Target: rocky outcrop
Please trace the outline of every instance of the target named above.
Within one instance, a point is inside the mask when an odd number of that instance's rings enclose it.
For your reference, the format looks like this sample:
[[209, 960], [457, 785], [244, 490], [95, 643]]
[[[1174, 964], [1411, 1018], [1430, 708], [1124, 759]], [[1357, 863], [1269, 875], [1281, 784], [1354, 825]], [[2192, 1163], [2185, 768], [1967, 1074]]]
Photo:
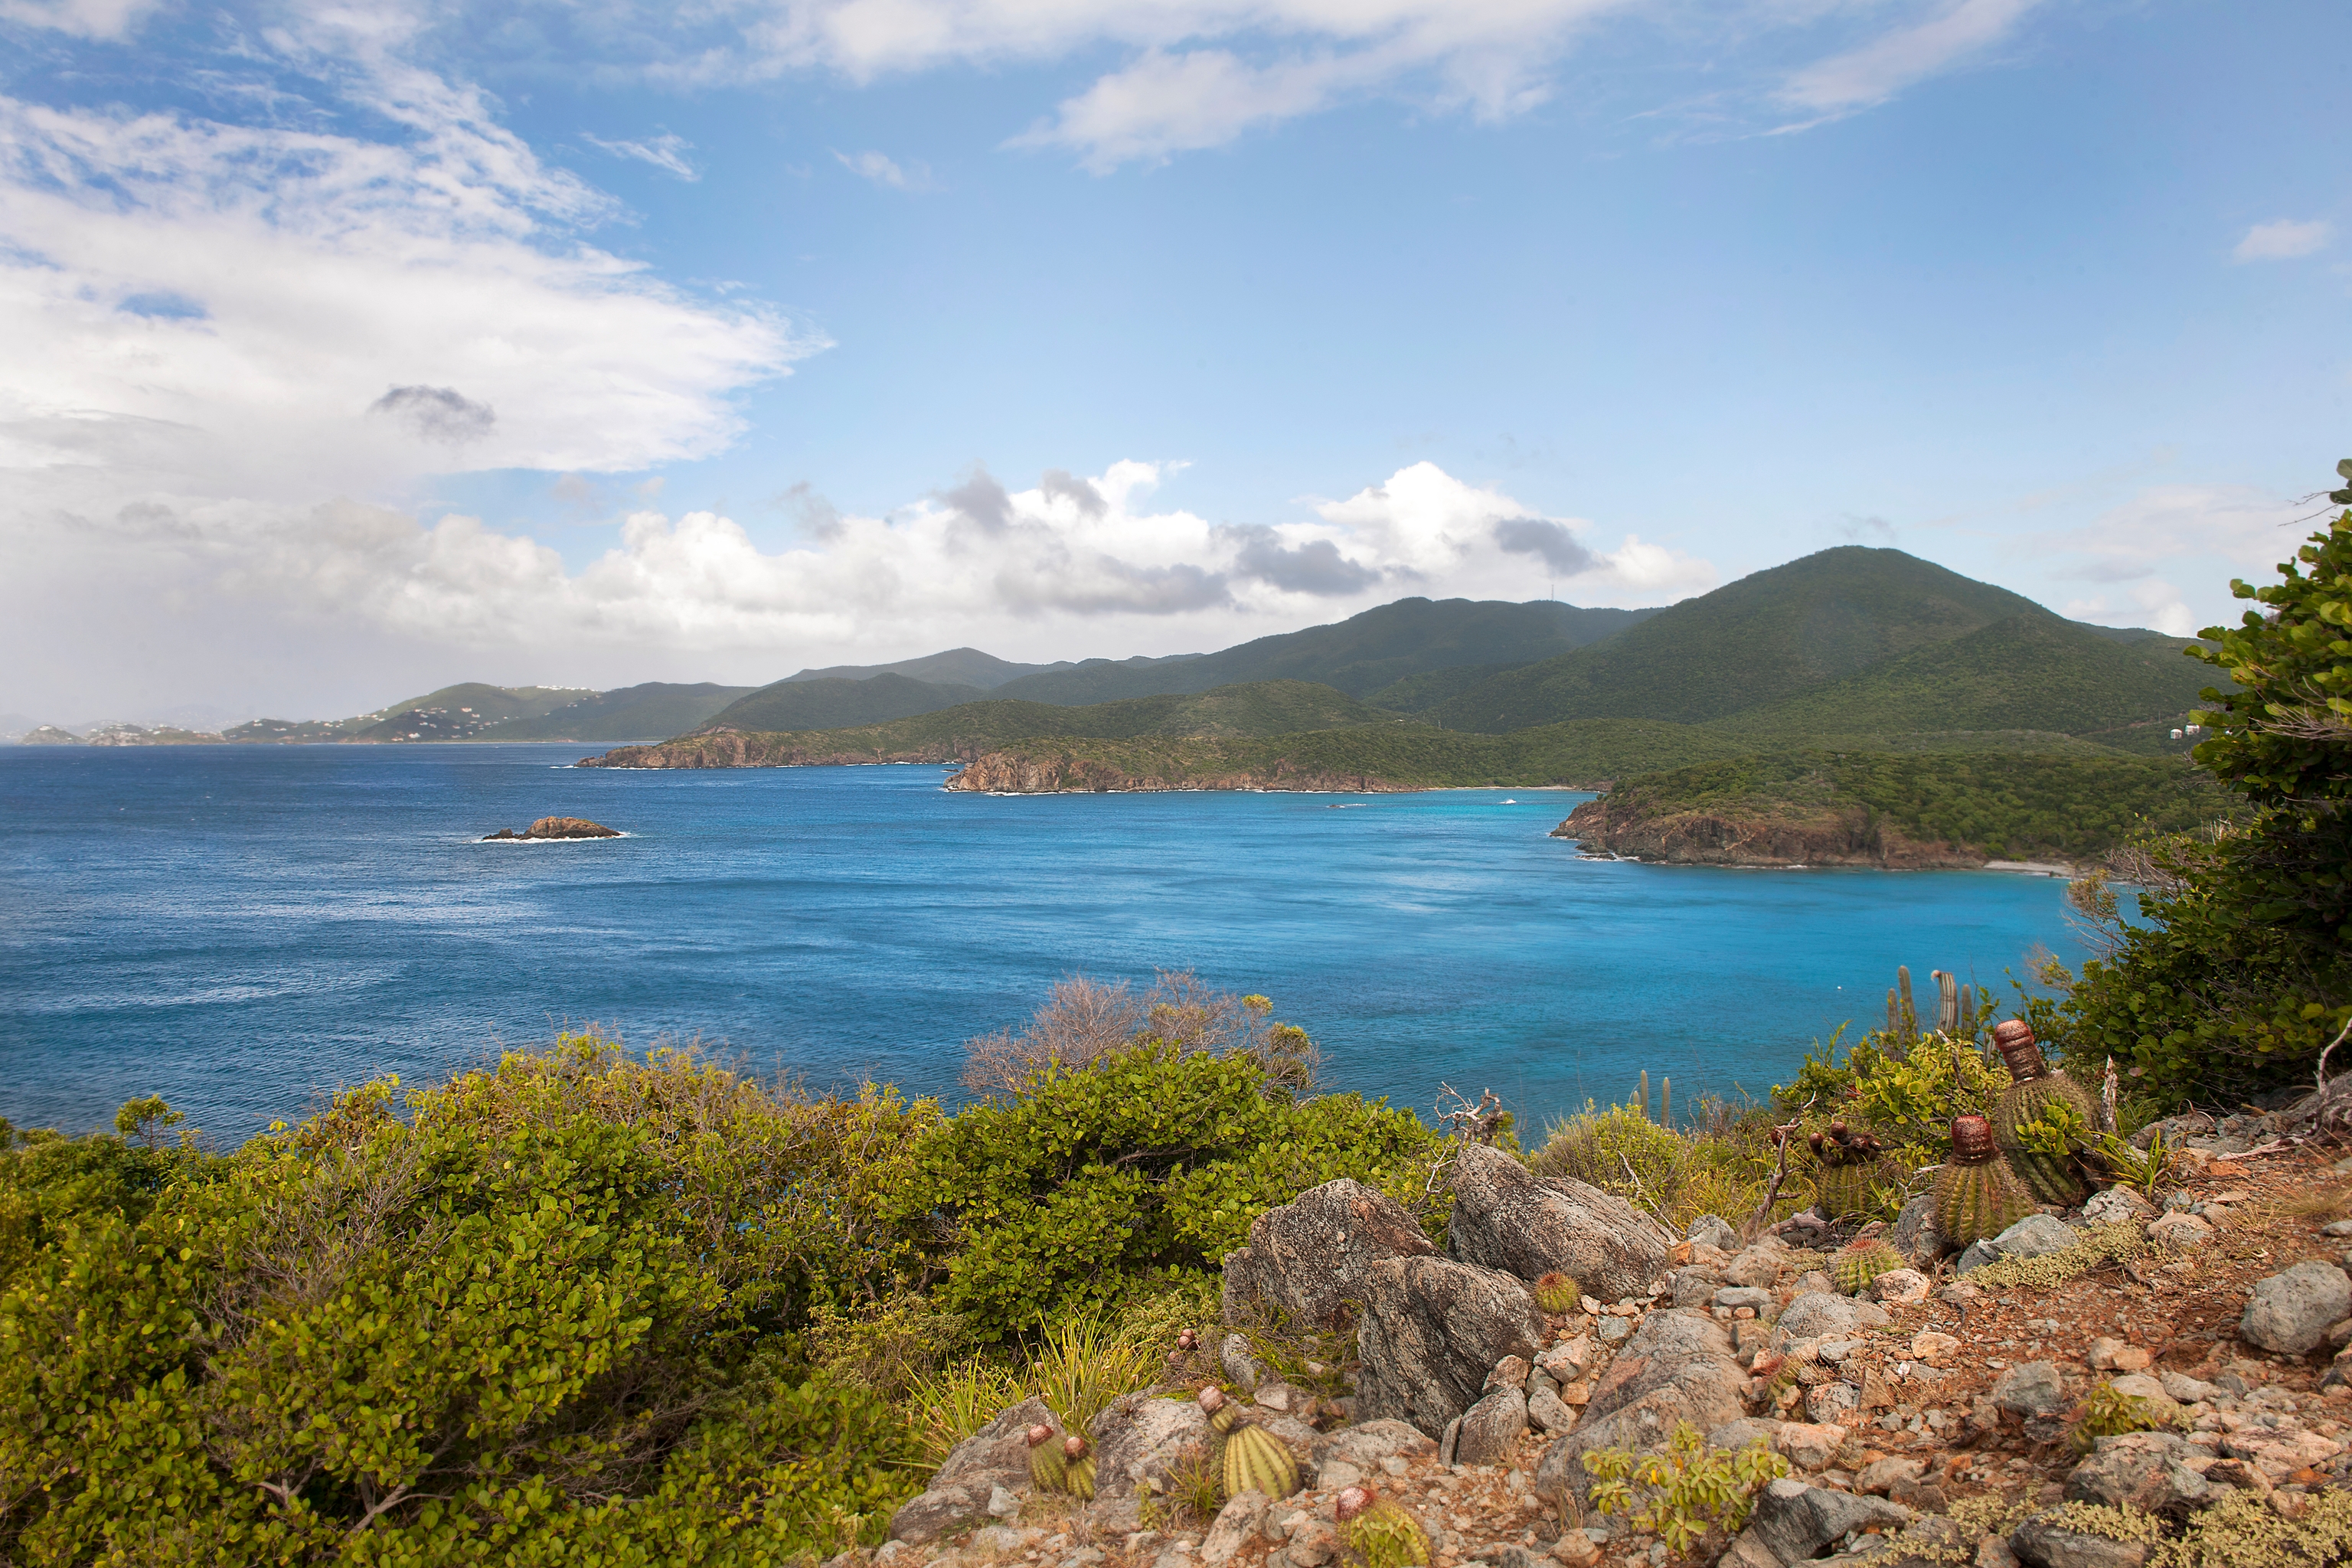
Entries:
[[928, 1543], [960, 1527], [987, 1520], [992, 1493], [999, 1489], [1016, 1495], [1029, 1489], [1028, 1451], [1024, 1434], [1034, 1424], [1060, 1429], [1060, 1424], [1044, 1402], [1033, 1398], [1003, 1412], [950, 1452], [924, 1491], [900, 1507], [891, 1518], [890, 1538], [917, 1544]]
[[1154, 1397], [1148, 1394], [1129, 1394], [1113, 1401], [1092, 1423], [1088, 1433], [1096, 1448], [1097, 1496], [1108, 1499], [1131, 1497], [1147, 1483], [1162, 1494], [1174, 1489], [1179, 1473], [1204, 1460], [1213, 1447], [1206, 1416], [1193, 1400]]
[[505, 828], [486, 836], [483, 842], [504, 840], [513, 841], [604, 838], [623, 837], [619, 831], [583, 818], [550, 816], [537, 819], [522, 833]]
[[843, 745], [841, 733], [750, 732], [723, 730], [691, 735], [653, 745], [624, 746], [600, 755], [580, 758], [574, 766], [645, 769], [701, 769], [899, 763], [946, 763], [969, 760], [981, 750], [977, 744], [948, 739], [907, 745], [853, 748]]
[[1552, 837], [1578, 839], [1582, 853], [1665, 863], [1765, 867], [1806, 866], [1867, 866], [1884, 868], [1975, 868], [1984, 866], [1986, 856], [1967, 847], [1913, 840], [1863, 808], [1789, 817], [1736, 816], [1695, 810], [1658, 810], [1641, 804], [1616, 804], [1613, 794], [1582, 803], [1553, 832]]
[[1486, 1145], [1469, 1144], [1460, 1152], [1453, 1174], [1454, 1203], [1448, 1231], [1449, 1248], [1458, 1258], [1531, 1281], [1554, 1269], [1572, 1276], [1586, 1293], [1607, 1302], [1645, 1294], [1669, 1264], [1669, 1247], [1638, 1211], [1621, 1198], [1572, 1180], [1537, 1178], [1511, 1156]]
[[1415, 787], [1395, 784], [1368, 773], [1336, 772], [1276, 758], [1267, 762], [1247, 762], [1213, 755], [1154, 757], [1150, 767], [1139, 769], [1125, 760], [1055, 748], [1024, 751], [997, 749], [976, 757], [947, 784], [950, 790], [1013, 794], [1275, 790], [1321, 793], [1380, 793]]
[[1432, 1255], [1436, 1251], [1409, 1214], [1386, 1194], [1345, 1177], [1303, 1193], [1297, 1200], [1264, 1213], [1251, 1223], [1248, 1245], [1223, 1258], [1223, 1300], [1228, 1322], [1240, 1321], [1260, 1305], [1275, 1308], [1298, 1324], [1333, 1325], [1348, 1303], [1362, 1300], [1372, 1265], [1391, 1259]]
[[1617, 1447], [1646, 1449], [1661, 1446], [1677, 1425], [1686, 1422], [1704, 1433], [1746, 1416], [1747, 1373], [1737, 1362], [1730, 1335], [1710, 1315], [1692, 1309], [1651, 1310], [1593, 1390], [1581, 1426], [1546, 1450], [1535, 1479], [1538, 1494], [1556, 1499], [1585, 1496], [1591, 1480], [1580, 1458], [1589, 1449]]
[[1442, 1257], [1427, 1256], [1384, 1259], [1370, 1266], [1359, 1347], [1361, 1366], [1356, 1394], [1358, 1417], [1402, 1419], [1435, 1438], [1481, 1398], [1491, 1369], [1506, 1356], [1535, 1357], [1542, 1343], [1545, 1324], [1525, 1286], [1512, 1275]]

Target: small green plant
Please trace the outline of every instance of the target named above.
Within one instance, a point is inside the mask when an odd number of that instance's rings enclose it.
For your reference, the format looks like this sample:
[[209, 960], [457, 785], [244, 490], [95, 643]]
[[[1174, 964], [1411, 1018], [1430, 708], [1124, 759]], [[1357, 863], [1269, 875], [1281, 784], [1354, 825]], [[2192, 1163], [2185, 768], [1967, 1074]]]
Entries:
[[2300, 1519], [2285, 1520], [2256, 1491], [2232, 1491], [2219, 1503], [2189, 1517], [2178, 1539], [2158, 1544], [2150, 1559], [2150, 1568], [2277, 1568], [2278, 1563], [2338, 1563], [2352, 1556], [2352, 1493], [2329, 1489], [2312, 1494]]
[[1024, 1397], [1021, 1379], [1012, 1368], [987, 1357], [976, 1356], [913, 1380], [908, 1404], [917, 1447], [925, 1463], [935, 1468], [957, 1445], [980, 1429], [1001, 1410]]
[[1683, 1553], [1711, 1528], [1734, 1535], [1745, 1522], [1756, 1491], [1789, 1471], [1788, 1461], [1759, 1440], [1740, 1450], [1709, 1449], [1697, 1427], [1683, 1422], [1673, 1430], [1664, 1451], [1640, 1454], [1622, 1448], [1587, 1451], [1581, 1460], [1595, 1482], [1591, 1494], [1593, 1509], [1601, 1515], [1626, 1514], [1636, 1530], [1657, 1536], [1672, 1552]]
[[1578, 1310], [1582, 1289], [1577, 1280], [1559, 1271], [1553, 1270], [1543, 1273], [1535, 1283], [1533, 1293], [1539, 1310], [1552, 1315], [1565, 1314]]
[[1087, 1430], [1095, 1417], [1118, 1395], [1150, 1384], [1160, 1362], [1159, 1348], [1105, 1318], [1087, 1314], [1046, 1328], [1032, 1353], [1026, 1377], [1027, 1385], [1074, 1433]]
[[2143, 1152], [2116, 1133], [2100, 1133], [2094, 1149], [2096, 1158], [2109, 1170], [2117, 1183], [2154, 1203], [2168, 1186], [2179, 1155], [2178, 1150], [2168, 1146], [2160, 1131], [2151, 1135], [2148, 1148]]
[[2118, 1392], [2111, 1381], [2102, 1380], [2090, 1393], [2070, 1432], [2070, 1442], [2077, 1453], [2088, 1454], [2100, 1438], [2135, 1432], [2163, 1430], [2178, 1426], [2178, 1413], [2162, 1408], [2150, 1399]]

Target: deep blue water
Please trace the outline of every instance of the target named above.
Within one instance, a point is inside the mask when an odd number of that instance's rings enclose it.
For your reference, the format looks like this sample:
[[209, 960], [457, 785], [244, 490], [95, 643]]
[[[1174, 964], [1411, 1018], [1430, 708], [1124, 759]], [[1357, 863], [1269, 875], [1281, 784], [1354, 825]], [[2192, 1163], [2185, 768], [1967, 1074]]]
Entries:
[[[1502, 789], [1382, 796], [1199, 794], [1001, 798], [942, 793], [937, 767], [635, 773], [564, 769], [580, 746], [0, 749], [0, 1113], [18, 1124], [88, 1129], [132, 1095], [159, 1092], [224, 1144], [306, 1109], [319, 1092], [388, 1070], [412, 1083], [591, 1019], [637, 1045], [686, 1037], [825, 1087], [869, 1077], [952, 1095], [966, 1038], [1023, 1021], [1055, 978], [1075, 971], [1149, 981], [1154, 966], [1192, 967], [1219, 986], [1265, 993], [1324, 1049], [1329, 1082], [1427, 1110], [1438, 1082], [1496, 1089], [1532, 1121], [1628, 1092], [1640, 1070], [1674, 1077], [1678, 1098], [1785, 1079], [1807, 1042], [1879, 1016], [1897, 963], [1996, 984], [2039, 942], [2073, 959], [2059, 882], [2000, 874], [1731, 871], [1586, 861], [1547, 833], [1583, 795]], [[486, 846], [476, 836], [551, 813], [585, 816], [629, 832], [619, 841]]]

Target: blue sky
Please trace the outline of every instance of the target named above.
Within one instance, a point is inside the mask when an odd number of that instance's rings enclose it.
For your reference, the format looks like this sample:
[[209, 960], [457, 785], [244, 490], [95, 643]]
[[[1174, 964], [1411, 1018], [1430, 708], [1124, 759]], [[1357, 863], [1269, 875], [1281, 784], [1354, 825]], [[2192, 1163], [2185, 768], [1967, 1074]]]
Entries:
[[730, 0], [696, 14], [616, 3], [195, 8], [139, 0], [0, 0], [0, 459], [14, 588], [0, 708], [60, 721], [182, 710], [339, 714], [458, 679], [610, 685], [647, 679], [772, 679], [799, 667], [972, 645], [1026, 659], [1206, 649], [1414, 594], [1663, 604], [1832, 543], [1891, 543], [2089, 619], [2188, 631], [2231, 613], [2227, 578], [2266, 574], [2351, 441], [2346, 139], [2330, 122], [2352, 17], [2342, 6], [2030, 0], [1463, 1]]

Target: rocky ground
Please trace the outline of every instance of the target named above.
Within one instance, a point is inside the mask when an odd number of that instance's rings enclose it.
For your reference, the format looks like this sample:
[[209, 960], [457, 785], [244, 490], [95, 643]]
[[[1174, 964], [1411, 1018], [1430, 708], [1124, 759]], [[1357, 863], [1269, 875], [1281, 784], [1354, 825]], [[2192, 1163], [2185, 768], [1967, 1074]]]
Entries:
[[[1574, 1182], [1538, 1182], [1506, 1156], [1473, 1144], [1456, 1163], [1454, 1225], [1441, 1252], [1381, 1195], [1340, 1181], [1263, 1216], [1226, 1268], [1229, 1318], [1311, 1323], [1356, 1308], [1358, 1364], [1295, 1363], [1287, 1381], [1265, 1362], [1266, 1335], [1211, 1340], [1177, 1357], [1169, 1386], [1123, 1397], [1092, 1425], [1098, 1496], [1088, 1505], [1031, 1487], [1022, 1430], [1053, 1416], [1033, 1400], [964, 1445], [895, 1521], [889, 1543], [829, 1566], [1036, 1563], [1058, 1568], [1327, 1568], [1346, 1557], [1335, 1510], [1342, 1489], [1369, 1483], [1421, 1521], [1437, 1567], [1580, 1568], [1687, 1560], [1773, 1568], [1811, 1559], [2005, 1568], [2137, 1568], [2157, 1547], [2065, 1503], [2119, 1505], [2173, 1527], [2242, 1494], [2291, 1521], [2352, 1480], [2351, 1163], [2274, 1137], [2278, 1118], [2172, 1127], [2192, 1138], [2185, 1184], [2158, 1209], [2113, 1188], [2072, 1215], [2042, 1214], [1954, 1259], [1914, 1206], [1885, 1237], [1917, 1266], [1879, 1276], [1864, 1300], [1836, 1293], [1805, 1217], [1743, 1247], [1719, 1220], [1675, 1244], [1621, 1201]], [[1712, 1531], [1683, 1550], [1592, 1508], [1587, 1450], [1656, 1451], [1685, 1423], [1734, 1451], [1761, 1441], [1788, 1463], [1736, 1539]], [[1300, 1459], [1304, 1486], [1290, 1497], [1214, 1496], [1213, 1438], [1192, 1394], [1219, 1383]], [[2172, 1428], [2076, 1441], [2100, 1384], [2142, 1400]], [[1542, 1313], [1528, 1288], [1549, 1268], [1572, 1271], [1585, 1289], [1572, 1311]]]

